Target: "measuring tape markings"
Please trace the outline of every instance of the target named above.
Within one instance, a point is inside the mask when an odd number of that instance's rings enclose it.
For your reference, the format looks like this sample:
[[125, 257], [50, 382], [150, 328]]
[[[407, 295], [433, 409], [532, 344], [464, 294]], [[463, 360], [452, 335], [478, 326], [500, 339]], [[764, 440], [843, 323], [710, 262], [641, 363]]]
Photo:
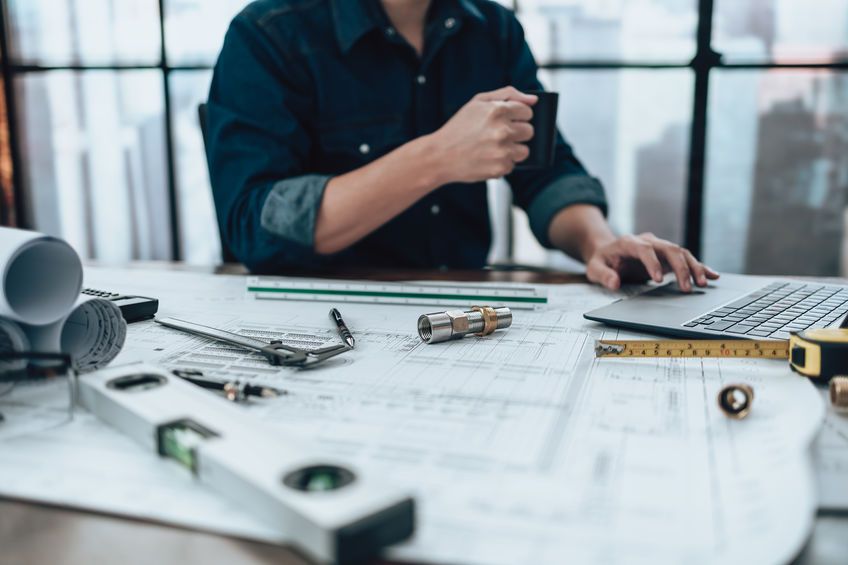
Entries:
[[825, 382], [837, 375], [848, 375], [848, 329], [811, 329], [791, 334], [789, 341], [755, 340], [679, 340], [659, 341], [637, 340], [599, 340], [595, 346], [596, 357], [663, 358], [689, 357], [694, 358], [734, 358], [787, 359], [792, 369], [799, 374]]
[[715, 340], [657, 341], [633, 340], [598, 340], [596, 347], [596, 357], [616, 356], [621, 357], [671, 358], [680, 357], [703, 358], [742, 358], [746, 357], [784, 359], [788, 358], [789, 354], [788, 342], [770, 341], [734, 340], [719, 341]]

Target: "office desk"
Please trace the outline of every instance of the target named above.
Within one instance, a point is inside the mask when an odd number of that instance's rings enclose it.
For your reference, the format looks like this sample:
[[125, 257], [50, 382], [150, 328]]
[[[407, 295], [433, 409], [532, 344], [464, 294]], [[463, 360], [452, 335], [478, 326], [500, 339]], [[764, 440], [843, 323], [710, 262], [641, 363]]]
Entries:
[[[0, 498], [0, 563], [18, 564], [23, 563], [63, 565], [88, 565], [92, 563], [120, 563], [128, 565], [154, 563], [162, 564], [177, 563], [188, 565], [194, 564], [220, 563], [294, 565], [308, 562], [290, 549], [123, 518], [40, 505]], [[375, 271], [350, 271], [331, 273], [334, 277], [351, 279], [501, 281], [533, 283], [573, 283], [586, 282], [583, 277], [565, 273], [539, 270], [493, 271], [415, 271], [397, 272]], [[848, 562], [848, 511], [840, 515], [822, 515], [817, 518], [813, 534], [806, 548], [796, 561], [799, 565]], [[132, 266], [141, 269], [179, 269], [212, 271], [164, 263], [139, 263]], [[215, 270], [220, 273], [243, 274], [243, 268], [236, 266], [226, 266]]]

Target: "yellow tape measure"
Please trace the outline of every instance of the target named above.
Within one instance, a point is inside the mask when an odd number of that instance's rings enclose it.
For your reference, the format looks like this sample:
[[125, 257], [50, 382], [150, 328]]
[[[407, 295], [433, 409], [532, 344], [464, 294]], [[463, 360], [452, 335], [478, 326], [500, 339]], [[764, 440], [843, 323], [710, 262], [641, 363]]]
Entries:
[[836, 375], [848, 375], [848, 329], [812, 329], [792, 334], [789, 341], [752, 340], [598, 340], [595, 349], [596, 357], [613, 357], [672, 358], [688, 357], [697, 358], [734, 358], [789, 359], [791, 368], [797, 372], [806, 376], [826, 381]]

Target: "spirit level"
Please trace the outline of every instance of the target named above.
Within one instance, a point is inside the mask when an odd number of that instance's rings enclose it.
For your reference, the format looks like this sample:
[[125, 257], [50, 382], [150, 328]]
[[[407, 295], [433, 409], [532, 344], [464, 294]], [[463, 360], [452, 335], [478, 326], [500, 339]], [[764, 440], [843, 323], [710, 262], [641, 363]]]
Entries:
[[374, 558], [384, 547], [408, 538], [414, 530], [414, 499], [348, 463], [317, 455], [306, 445], [268, 429], [268, 425], [254, 418], [243, 409], [172, 375], [164, 369], [142, 363], [102, 370], [85, 376], [79, 383], [79, 397], [82, 404], [102, 420], [144, 445], [190, 469], [200, 482], [237, 503], [279, 529], [281, 535], [319, 562], [349, 563]]

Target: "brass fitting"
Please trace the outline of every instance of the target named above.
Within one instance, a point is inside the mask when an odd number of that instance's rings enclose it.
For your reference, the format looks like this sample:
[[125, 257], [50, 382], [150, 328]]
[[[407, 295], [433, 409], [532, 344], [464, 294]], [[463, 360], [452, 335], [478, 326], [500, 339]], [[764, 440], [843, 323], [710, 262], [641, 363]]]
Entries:
[[461, 338], [469, 334], [474, 334], [478, 336], [486, 336], [498, 329], [508, 328], [512, 322], [512, 314], [510, 309], [506, 307], [473, 306], [469, 311], [454, 310], [425, 314], [419, 317], [417, 326], [419, 335], [425, 343], [437, 343]]
[[754, 392], [751, 386], [744, 384], [731, 384], [721, 389], [718, 396], [718, 403], [720, 408], [725, 415], [734, 419], [743, 419], [748, 416], [754, 397]]
[[834, 376], [829, 383], [829, 391], [830, 401], [833, 408], [838, 411], [848, 411], [848, 376]]

